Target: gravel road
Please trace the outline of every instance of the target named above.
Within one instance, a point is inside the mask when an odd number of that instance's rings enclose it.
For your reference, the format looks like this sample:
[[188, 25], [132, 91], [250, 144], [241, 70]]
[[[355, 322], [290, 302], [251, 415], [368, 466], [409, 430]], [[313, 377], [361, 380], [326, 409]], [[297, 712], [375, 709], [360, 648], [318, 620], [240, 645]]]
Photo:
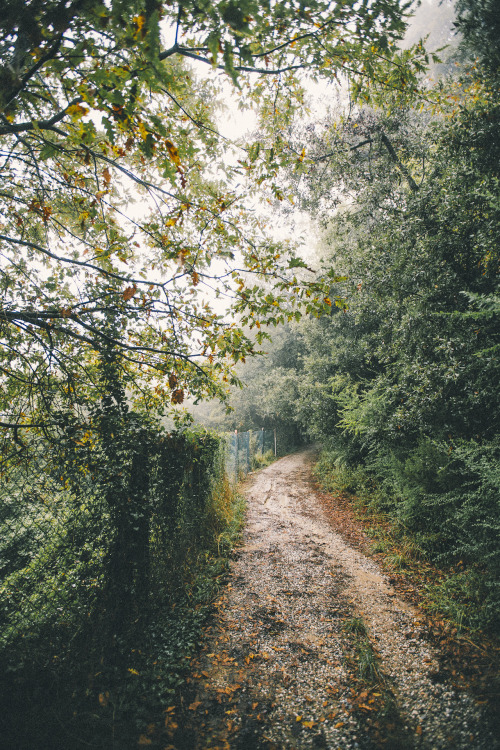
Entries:
[[217, 611], [202, 652], [194, 665], [184, 706], [167, 715], [166, 732], [170, 742], [164, 746], [177, 750], [279, 750], [286, 748], [407, 748], [472, 750], [500, 748], [480, 705], [464, 691], [458, 692], [440, 676], [435, 653], [425, 638], [425, 630], [417, 610], [399, 597], [375, 562], [349, 545], [335, 530], [334, 522], [324, 514], [311, 481], [312, 452], [305, 451], [284, 458], [250, 477], [243, 488], [249, 504], [243, 543], [232, 566], [230, 582], [217, 603]]

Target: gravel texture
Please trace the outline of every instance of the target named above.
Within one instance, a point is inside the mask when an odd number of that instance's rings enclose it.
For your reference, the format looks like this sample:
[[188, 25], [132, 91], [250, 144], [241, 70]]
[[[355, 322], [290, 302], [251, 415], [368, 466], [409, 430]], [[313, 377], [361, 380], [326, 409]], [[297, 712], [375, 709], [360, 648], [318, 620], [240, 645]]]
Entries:
[[[437, 655], [427, 641], [418, 611], [400, 598], [376, 563], [346, 543], [324, 515], [310, 479], [311, 452], [305, 451], [282, 459], [247, 479], [244, 490], [249, 504], [242, 548], [232, 565], [231, 578], [220, 599], [202, 653], [194, 664], [184, 705], [167, 714], [165, 747], [173, 749], [278, 750], [282, 748], [403, 748], [492, 750], [500, 745], [489, 727], [481, 705], [465, 692], [458, 692], [439, 676]], [[367, 630], [360, 641], [370, 645], [381, 680], [364, 681], [359, 677], [354, 624], [362, 622]]]

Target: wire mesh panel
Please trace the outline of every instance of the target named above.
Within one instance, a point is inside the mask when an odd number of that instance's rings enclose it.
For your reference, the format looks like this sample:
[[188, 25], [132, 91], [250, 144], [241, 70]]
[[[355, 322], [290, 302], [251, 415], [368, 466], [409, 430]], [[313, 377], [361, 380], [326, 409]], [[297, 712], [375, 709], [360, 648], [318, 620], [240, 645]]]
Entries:
[[59, 446], [55, 448], [41, 437], [31, 437], [19, 451], [12, 451], [3, 461], [0, 476], [0, 570], [2, 581], [0, 588], [0, 649], [22, 639], [25, 651], [29, 642], [49, 633], [51, 646], [64, 634], [74, 638], [90, 612], [103, 579], [103, 562], [112, 537], [108, 513], [102, 498], [96, 491], [91, 474], [82, 467], [77, 486], [66, 474], [65, 457]]
[[139, 429], [131, 417], [123, 426], [123, 434], [113, 433], [111, 446], [117, 455], [113, 457], [96, 442], [91, 449], [74, 441], [53, 443], [40, 436], [30, 438], [23, 449], [4, 453], [0, 474], [0, 656], [18, 665], [21, 652], [27, 658], [32, 647], [40, 659], [60, 659], [78, 647], [103, 649], [147, 612], [148, 603], [175, 588], [177, 573], [192, 550], [203, 547], [213, 524], [212, 500], [216, 483], [225, 472], [220, 437], [210, 434], [168, 434], [148, 428]]
[[[70, 747], [71, 741], [60, 744], [53, 733], [64, 732], [77, 700], [84, 705], [99, 681], [105, 678], [107, 686], [126, 665], [127, 648], [141, 642], [146, 624], [175, 602], [189, 579], [189, 571], [217, 549], [218, 541], [225, 528], [227, 505], [231, 500], [224, 472], [224, 440], [207, 431], [167, 433], [136, 415], [121, 411], [108, 432], [81, 434], [31, 435], [19, 442], [4, 441], [0, 459], [0, 693], [5, 701], [0, 717], [0, 733], [5, 747]], [[19, 738], [25, 732], [25, 723], [18, 718], [29, 714], [24, 745]]]
[[275, 456], [277, 447], [275, 430], [269, 430], [261, 429], [253, 431], [238, 431], [236, 430], [232, 433], [226, 433], [224, 437], [226, 444], [226, 471], [231, 478], [237, 479], [262, 465], [262, 457], [269, 451]]

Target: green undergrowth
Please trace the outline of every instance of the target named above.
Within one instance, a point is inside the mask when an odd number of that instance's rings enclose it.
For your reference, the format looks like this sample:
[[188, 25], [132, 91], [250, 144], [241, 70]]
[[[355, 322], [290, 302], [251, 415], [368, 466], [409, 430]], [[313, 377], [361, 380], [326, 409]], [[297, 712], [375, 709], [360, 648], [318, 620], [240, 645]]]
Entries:
[[[498, 605], [499, 601], [498, 586], [493, 572], [484, 565], [476, 563], [473, 556], [454, 554], [453, 547], [443, 544], [443, 536], [438, 529], [431, 527], [424, 532], [414, 529], [402, 519], [400, 498], [395, 494], [391, 494], [382, 481], [377, 481], [373, 474], [361, 467], [348, 468], [335, 460], [326, 450], [315, 467], [315, 474], [325, 489], [348, 498], [357, 517], [363, 524], [365, 532], [372, 540], [370, 552], [376, 555], [387, 570], [415, 585], [419, 593], [422, 606], [433, 616], [447, 621], [460, 633], [463, 629], [471, 635], [480, 631], [495, 637], [499, 636]], [[442, 515], [444, 527], [446, 510], [443, 506]]]
[[[229, 561], [239, 537], [244, 517], [244, 500], [227, 480], [221, 477], [213, 485], [214, 492], [206, 518], [202, 544], [195, 545], [182, 556], [182, 563], [172, 559], [172, 568], [165, 574], [171, 585], [150, 593], [146, 608], [137, 621], [135, 628], [111, 646], [102, 647], [100, 658], [96, 658], [96, 631], [91, 627], [82, 635], [92, 647], [86, 655], [84, 642], [73, 652], [79, 655], [78, 664], [71, 655], [65, 660], [59, 655], [51, 659], [48, 654], [17, 671], [2, 674], [0, 687], [8, 703], [0, 721], [1, 740], [17, 750], [79, 750], [85, 748], [120, 750], [151, 744], [148, 738], [165, 717], [163, 712], [176, 698], [188, 672], [190, 660], [197, 649], [215, 597], [226, 579]], [[25, 689], [31, 681], [33, 689]], [[23, 721], [15, 719], [22, 714]]]
[[378, 658], [369, 639], [365, 625], [362, 619], [357, 617], [353, 617], [344, 622], [344, 630], [352, 635], [354, 643], [355, 659], [359, 678], [368, 683], [373, 683], [381, 680], [381, 676], [378, 667]]
[[212, 612], [212, 604], [227, 576], [229, 562], [243, 525], [245, 503], [243, 498], [227, 486], [226, 490], [225, 507], [226, 527], [219, 532], [210, 548], [192, 555], [183, 569], [183, 584], [167, 604], [159, 602], [152, 610], [152, 616], [135, 648], [129, 649], [126, 659], [115, 672], [100, 675], [93, 691], [94, 706], [98, 704], [99, 725], [93, 735], [105, 734], [114, 741], [116, 749], [150, 744], [150, 739], [164, 723], [166, 707], [176, 702], [189, 670], [190, 661], [199, 646], [203, 628]]
[[252, 471], [256, 471], [266, 467], [272, 464], [277, 459], [274, 454], [274, 451], [271, 449], [263, 453], [257, 453], [252, 456], [251, 463], [251, 467]]
[[199, 646], [203, 628], [211, 614], [213, 601], [226, 579], [228, 563], [242, 525], [244, 502], [240, 497], [235, 502], [235, 513], [228, 528], [217, 538], [217, 547], [198, 556], [185, 572], [184, 588], [168, 606], [159, 605], [136, 648], [129, 649], [126, 661], [115, 673], [99, 675], [98, 689], [94, 688], [94, 704], [99, 703], [99, 723], [104, 725], [108, 737], [120, 738], [115, 743], [116, 748], [135, 747], [139, 744], [149, 744], [148, 738], [156, 733], [165, 718], [164, 712], [168, 706], [175, 703], [188, 673], [191, 658]]

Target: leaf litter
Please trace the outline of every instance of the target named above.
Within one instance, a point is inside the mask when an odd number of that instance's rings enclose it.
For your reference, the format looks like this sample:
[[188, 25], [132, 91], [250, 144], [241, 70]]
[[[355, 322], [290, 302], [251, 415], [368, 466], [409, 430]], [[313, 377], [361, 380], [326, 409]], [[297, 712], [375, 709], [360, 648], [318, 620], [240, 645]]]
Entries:
[[229, 582], [215, 603], [215, 611], [177, 706], [167, 707], [162, 735], [150, 738], [147, 743], [168, 750], [281, 750], [287, 748], [357, 748], [487, 749], [500, 747], [486, 706], [439, 671], [439, 650], [428, 634], [425, 618], [414, 605], [402, 599], [378, 564], [360, 551], [364, 544], [362, 532], [341, 516], [342, 536], [337, 532], [334, 513], [327, 513], [311, 478], [312, 451], [306, 451], [286, 457], [250, 477], [243, 488], [249, 504], [242, 546], [232, 564]]

